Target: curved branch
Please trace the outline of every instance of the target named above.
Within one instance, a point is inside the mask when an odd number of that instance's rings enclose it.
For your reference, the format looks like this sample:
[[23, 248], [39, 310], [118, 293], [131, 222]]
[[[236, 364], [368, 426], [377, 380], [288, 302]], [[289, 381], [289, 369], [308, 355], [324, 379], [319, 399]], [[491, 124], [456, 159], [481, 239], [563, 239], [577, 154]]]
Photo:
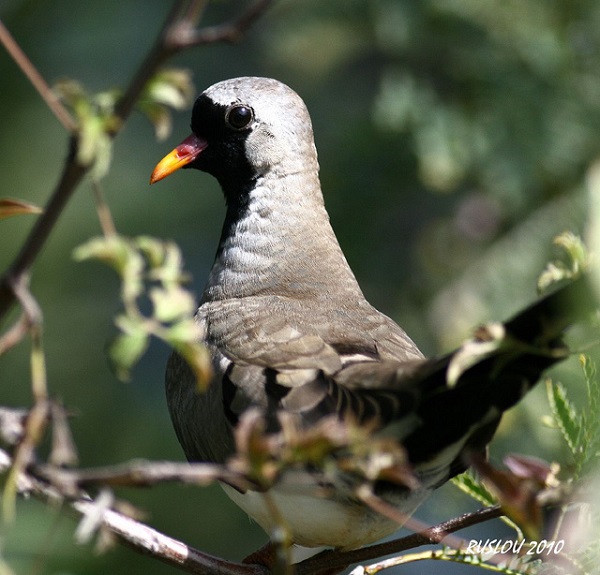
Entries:
[[0, 41], [40, 95], [65, 129], [70, 132], [74, 132], [76, 128], [76, 123], [72, 117], [53, 92], [44, 79], [25, 54], [21, 49], [1, 20], [0, 21]]
[[[115, 113], [116, 121], [110, 135], [113, 139], [119, 132], [132, 111], [145, 85], [165, 60], [182, 50], [197, 45], [238, 40], [268, 7], [272, 0], [257, 0], [236, 19], [221, 26], [195, 31], [196, 20], [201, 16], [206, 0], [179, 0], [173, 6], [165, 22], [153, 47], [138, 69], [120, 101], [116, 104]], [[71, 143], [71, 152], [67, 159], [62, 176], [45, 209], [30, 233], [17, 257], [0, 280], [0, 323], [15, 301], [13, 286], [21, 282], [40, 252], [63, 209], [74, 191], [91, 167], [79, 164], [76, 152], [77, 136], [73, 135]], [[183, 41], [181, 33], [182, 29], [188, 31], [184, 36], [196, 37], [197, 41]]]
[[481, 509], [475, 512], [465, 514], [434, 526], [420, 533], [416, 533], [394, 540], [349, 551], [325, 551], [302, 562], [296, 566], [295, 575], [316, 575], [330, 573], [334, 573], [354, 564], [378, 558], [383, 556], [408, 550], [424, 545], [438, 543], [444, 534], [449, 534], [482, 522], [502, 516], [502, 509], [498, 506]]

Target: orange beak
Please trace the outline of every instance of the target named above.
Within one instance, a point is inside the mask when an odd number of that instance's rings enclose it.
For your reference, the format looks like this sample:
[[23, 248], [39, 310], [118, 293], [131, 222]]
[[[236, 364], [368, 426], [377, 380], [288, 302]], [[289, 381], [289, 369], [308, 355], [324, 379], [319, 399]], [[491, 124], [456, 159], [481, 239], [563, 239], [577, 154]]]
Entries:
[[161, 160], [154, 169], [151, 175], [150, 184], [160, 181], [177, 170], [184, 167], [194, 161], [201, 152], [207, 147], [208, 143], [204, 140], [192, 134]]

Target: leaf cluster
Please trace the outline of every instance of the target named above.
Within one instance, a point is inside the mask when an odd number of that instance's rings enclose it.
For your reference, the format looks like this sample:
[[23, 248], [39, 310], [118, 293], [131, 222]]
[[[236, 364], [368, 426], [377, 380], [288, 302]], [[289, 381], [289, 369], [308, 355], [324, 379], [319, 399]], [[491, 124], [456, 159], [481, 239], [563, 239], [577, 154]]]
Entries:
[[[152, 336], [164, 341], [184, 357], [195, 374], [200, 388], [205, 387], [209, 381], [211, 369], [208, 353], [199, 342], [201, 335], [199, 325], [193, 320], [197, 305], [193, 294], [184, 287], [189, 278], [183, 271], [183, 263], [180, 250], [175, 243], [145, 236], [131, 239], [116, 235], [92, 238], [74, 251], [74, 258], [79, 261], [94, 259], [101, 261], [114, 269], [121, 279], [121, 296], [123, 311], [114, 319], [119, 332], [108, 347], [108, 354], [119, 378], [129, 380], [131, 370], [146, 350]], [[147, 299], [150, 303], [150, 312], [144, 313], [143, 304]]]

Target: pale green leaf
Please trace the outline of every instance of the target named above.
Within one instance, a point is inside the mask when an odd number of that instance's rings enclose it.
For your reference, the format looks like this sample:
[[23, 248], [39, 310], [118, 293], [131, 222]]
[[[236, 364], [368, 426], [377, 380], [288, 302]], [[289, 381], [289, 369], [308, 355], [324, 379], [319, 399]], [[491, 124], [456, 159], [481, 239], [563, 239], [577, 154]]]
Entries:
[[116, 336], [109, 346], [108, 353], [116, 374], [119, 379], [126, 381], [130, 379], [130, 371], [140, 358], [148, 347], [149, 341], [149, 336], [142, 330], [135, 332], [123, 333]]
[[163, 141], [171, 134], [173, 121], [172, 120], [172, 115], [168, 108], [160, 104], [152, 102], [145, 102], [137, 104], [140, 110], [148, 119], [154, 127], [156, 139], [159, 141]]
[[154, 317], [161, 322], [171, 322], [183, 317], [192, 315], [195, 311], [197, 306], [195, 299], [188, 291], [178, 286], [172, 286], [166, 289], [160, 288], [154, 288], [150, 290], [149, 296], [153, 304], [154, 312]]
[[556, 422], [569, 448], [576, 458], [580, 453], [580, 440], [582, 432], [582, 422], [574, 407], [568, 398], [565, 388], [561, 384], [547, 380], [546, 385], [549, 402]]
[[110, 265], [120, 273], [126, 265], [128, 260], [133, 256], [133, 252], [127, 239], [120, 236], [113, 236], [109, 237], [95, 237], [90, 239], [73, 250], [73, 256], [76, 261], [82, 261], [90, 259], [98, 259]]
[[[474, 474], [471, 470], [469, 470], [452, 478], [452, 483], [462, 491], [478, 502], [488, 507], [498, 504], [498, 500], [494, 496]], [[524, 536], [519, 526], [508, 517], [502, 515], [501, 520], [515, 530], [519, 539]]]
[[173, 344], [174, 349], [185, 359], [195, 376], [198, 391], [205, 391], [210, 383], [213, 372], [211, 360], [209, 352], [203, 344], [197, 342], [188, 341]]
[[191, 80], [191, 71], [183, 69], [168, 68], [161, 70], [148, 82], [143, 95], [143, 101], [149, 101], [167, 106], [177, 110], [183, 110], [191, 105], [196, 91]]
[[164, 255], [160, 266], [153, 268], [149, 274], [150, 278], [161, 282], [165, 285], [174, 284], [178, 284], [187, 279], [187, 276], [182, 272], [183, 264], [183, 259], [179, 248], [175, 242], [163, 242]]
[[151, 268], [155, 268], [161, 266], [165, 256], [165, 242], [156, 238], [149, 236], [140, 236], [135, 239], [135, 243], [144, 253], [148, 261]]
[[194, 343], [200, 340], [202, 336], [202, 331], [200, 327], [193, 318], [190, 318], [179, 321], [168, 329], [165, 334], [165, 340], [174, 347], [176, 347], [183, 343]]
[[498, 501], [480, 481], [475, 477], [471, 471], [468, 471], [458, 475], [452, 479], [453, 484], [459, 488], [462, 491], [477, 501], [487, 506], [497, 505]]

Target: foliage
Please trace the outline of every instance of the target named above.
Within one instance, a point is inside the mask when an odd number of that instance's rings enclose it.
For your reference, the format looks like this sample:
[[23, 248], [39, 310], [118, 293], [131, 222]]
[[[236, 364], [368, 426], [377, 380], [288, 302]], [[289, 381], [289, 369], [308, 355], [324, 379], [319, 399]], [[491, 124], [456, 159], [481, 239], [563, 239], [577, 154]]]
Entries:
[[[93, 238], [75, 250], [74, 256], [76, 260], [98, 259], [111, 266], [122, 277], [121, 297], [125, 311], [116, 317], [115, 323], [121, 333], [109, 344], [108, 353], [119, 379], [130, 380], [130, 371], [148, 347], [150, 336], [154, 336], [166, 342], [186, 359], [196, 376], [200, 390], [205, 388], [210, 377], [211, 369], [208, 353], [198, 341], [201, 337], [199, 325], [193, 320], [197, 304], [193, 295], [182, 286], [188, 277], [182, 272], [182, 258], [178, 247], [173, 242], [165, 242], [146, 236], [130, 240], [121, 236]], [[148, 297], [152, 305], [151, 315], [144, 315], [138, 302], [143, 297]]]

